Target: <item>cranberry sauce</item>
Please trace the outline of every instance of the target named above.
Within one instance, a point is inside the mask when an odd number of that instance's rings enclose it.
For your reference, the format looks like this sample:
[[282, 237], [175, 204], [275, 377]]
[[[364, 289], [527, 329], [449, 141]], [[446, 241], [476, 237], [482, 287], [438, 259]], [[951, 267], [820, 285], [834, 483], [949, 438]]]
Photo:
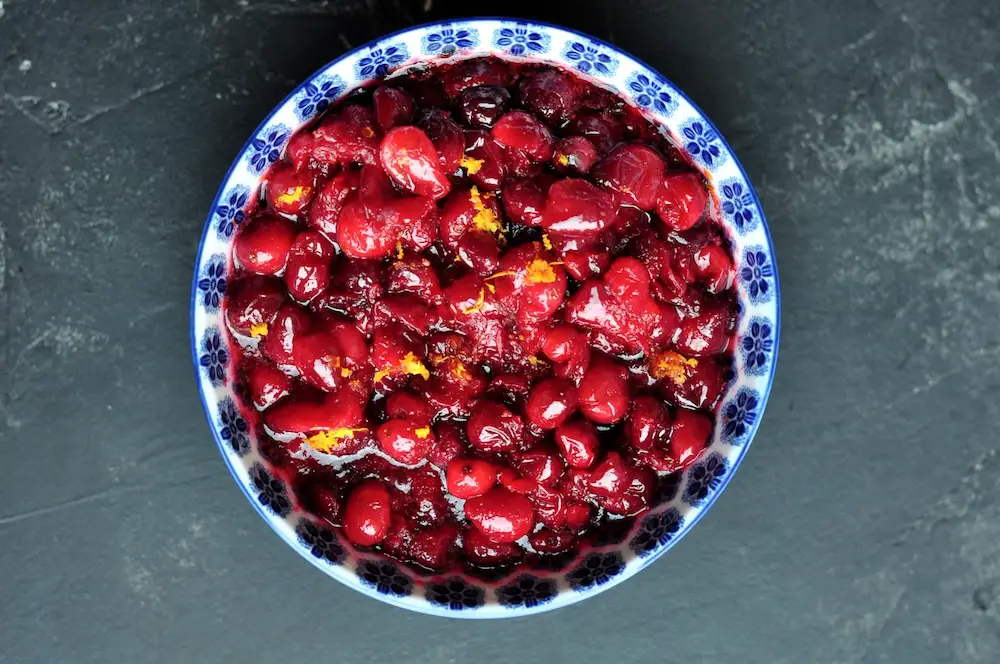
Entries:
[[239, 379], [245, 407], [258, 430], [261, 452], [294, 489], [296, 506], [340, 529], [346, 540], [426, 570], [544, 564], [543, 557], [572, 552], [609, 522], [638, 515], [654, 506], [662, 478], [692, 465], [710, 442], [715, 409], [728, 380], [736, 312], [731, 254], [703, 179], [658, 130], [618, 96], [559, 69], [481, 59], [415, 70], [356, 93], [291, 139], [283, 160], [274, 165], [233, 246], [236, 274], [223, 305], [228, 327], [240, 342]]

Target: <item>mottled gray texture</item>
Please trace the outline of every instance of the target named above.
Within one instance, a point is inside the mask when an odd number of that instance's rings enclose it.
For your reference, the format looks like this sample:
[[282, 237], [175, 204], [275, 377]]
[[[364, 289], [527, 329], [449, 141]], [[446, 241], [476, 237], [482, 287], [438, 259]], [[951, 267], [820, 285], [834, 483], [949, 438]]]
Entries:
[[[817, 664], [904, 662], [1000, 662], [1000, 207], [999, 8], [988, 0], [702, 1], [585, 2], [226, 0], [3, 0], [0, 4], [0, 518], [0, 663], [372, 662], [573, 661]], [[753, 450], [719, 504], [679, 546], [640, 577], [583, 604], [530, 619], [463, 625], [388, 608], [326, 579], [273, 535], [230, 480], [201, 415], [190, 365], [187, 309], [193, 258], [207, 207], [233, 155], [263, 115], [300, 79], [348, 47], [413, 22], [472, 13], [522, 15], [565, 23], [616, 42], [667, 74], [707, 111], [736, 149], [760, 194], [774, 234], [784, 290], [783, 344], [775, 389]]]

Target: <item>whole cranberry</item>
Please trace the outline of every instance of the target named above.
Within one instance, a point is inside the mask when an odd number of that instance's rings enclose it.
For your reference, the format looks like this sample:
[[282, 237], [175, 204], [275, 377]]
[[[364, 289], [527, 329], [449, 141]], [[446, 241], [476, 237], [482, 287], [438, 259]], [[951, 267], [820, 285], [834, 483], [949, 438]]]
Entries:
[[379, 480], [369, 480], [360, 484], [352, 490], [345, 504], [343, 515], [343, 530], [349, 541], [358, 546], [374, 546], [385, 538], [389, 530], [391, 513], [389, 492]]
[[575, 116], [571, 124], [571, 130], [575, 133], [585, 137], [593, 144], [599, 155], [608, 154], [621, 140], [621, 129], [599, 114], [593, 113], [581, 113]]
[[588, 419], [601, 424], [611, 424], [620, 420], [628, 412], [629, 400], [627, 373], [625, 369], [608, 361], [594, 362], [583, 377], [579, 387], [579, 409]]
[[609, 451], [603, 460], [590, 474], [590, 489], [595, 495], [610, 498], [618, 497], [626, 491], [631, 481], [631, 473], [618, 452]]
[[268, 202], [275, 211], [281, 214], [295, 216], [301, 214], [308, 206], [312, 199], [315, 189], [314, 184], [315, 176], [308, 171], [297, 171], [293, 166], [281, 164], [273, 168], [268, 175], [265, 185], [265, 195]]
[[358, 427], [363, 420], [364, 416], [361, 402], [356, 395], [348, 390], [342, 390], [333, 393], [325, 394], [322, 399], [316, 401], [308, 400], [286, 399], [267, 410], [264, 416], [264, 422], [267, 429], [279, 435], [296, 434], [310, 434], [315, 432]]
[[611, 257], [606, 250], [597, 250], [565, 251], [562, 256], [566, 271], [578, 281], [584, 281], [589, 278], [601, 276], [607, 269], [610, 263]]
[[413, 117], [413, 104], [409, 95], [405, 92], [396, 88], [385, 86], [378, 86], [373, 95], [373, 106], [377, 121], [382, 130], [387, 132], [395, 126], [408, 124]]
[[268, 275], [278, 274], [284, 269], [288, 258], [288, 254], [297, 233], [294, 223], [280, 216], [268, 214], [255, 219], [241, 229], [237, 235], [234, 245], [234, 255], [239, 266], [251, 272]]
[[418, 565], [431, 570], [442, 571], [448, 569], [454, 556], [459, 529], [451, 524], [445, 524], [431, 529], [414, 532], [408, 551], [408, 558]]
[[441, 167], [446, 173], [454, 173], [458, 167], [464, 155], [466, 146], [464, 133], [460, 126], [452, 119], [451, 115], [439, 108], [431, 108], [421, 111], [417, 119], [417, 126], [424, 130], [437, 150]]
[[577, 390], [571, 383], [562, 379], [555, 378], [544, 380], [535, 385], [528, 399], [525, 409], [525, 414], [529, 422], [543, 429], [554, 429], [567, 420], [575, 411], [578, 400]]
[[377, 158], [380, 136], [373, 113], [368, 107], [357, 105], [353, 105], [344, 108], [338, 115], [328, 116], [314, 132], [313, 158], [324, 165], [360, 163], [373, 165], [377, 163]]
[[694, 253], [694, 262], [696, 273], [700, 281], [704, 282], [707, 292], [715, 294], [727, 290], [732, 286], [735, 274], [731, 260], [727, 251], [721, 247], [714, 245], [708, 245]]
[[266, 335], [279, 310], [286, 300], [286, 293], [279, 279], [253, 275], [236, 280], [227, 285], [224, 309], [228, 326], [233, 333], [258, 338]]
[[671, 430], [671, 419], [670, 412], [660, 400], [647, 395], [641, 395], [634, 399], [629, 419], [626, 424], [626, 437], [630, 446], [638, 450], [651, 450], [664, 448], [670, 436]]
[[587, 343], [586, 336], [576, 330], [573, 326], [566, 324], [558, 324], [548, 331], [543, 342], [543, 351], [553, 362], [563, 362], [567, 360], [574, 354], [583, 350]]
[[287, 304], [279, 310], [262, 341], [259, 345], [262, 354], [283, 369], [287, 366], [294, 365], [294, 348], [298, 339], [308, 334], [312, 327], [312, 320], [307, 311], [296, 305]]
[[521, 418], [500, 404], [490, 401], [481, 401], [474, 410], [467, 424], [467, 432], [470, 445], [476, 449], [486, 453], [509, 452], [520, 448], [524, 434], [524, 424]]
[[681, 408], [676, 411], [669, 447], [671, 456], [684, 468], [694, 463], [708, 445], [712, 433], [713, 423], [705, 414]]
[[686, 368], [685, 375], [675, 375], [673, 379], [669, 377], [659, 382], [659, 388], [666, 399], [675, 405], [691, 409], [713, 409], [718, 401], [726, 384], [725, 375], [726, 367], [721, 363], [710, 358], [702, 358], [696, 361], [695, 366]]
[[529, 542], [534, 550], [539, 553], [546, 554], [552, 554], [561, 553], [571, 549], [576, 545], [577, 537], [573, 532], [562, 531], [542, 530], [529, 536]]
[[394, 392], [387, 398], [385, 407], [386, 413], [390, 418], [410, 421], [420, 424], [430, 422], [430, 414], [426, 403], [415, 394], [407, 390], [399, 390]]
[[439, 469], [445, 469], [452, 460], [461, 456], [466, 446], [466, 442], [463, 427], [458, 423], [451, 421], [443, 421], [435, 424], [436, 442], [427, 456], [428, 460]]
[[498, 86], [484, 85], [467, 88], [460, 94], [457, 104], [459, 115], [467, 125], [488, 128], [493, 126], [506, 110], [510, 102], [510, 94], [505, 88]]
[[306, 507], [312, 514], [325, 520], [332, 525], [340, 525], [341, 504], [339, 495], [333, 489], [318, 482], [311, 482], [298, 490]]
[[376, 438], [383, 452], [394, 460], [405, 465], [415, 465], [424, 460], [434, 443], [434, 435], [429, 424], [417, 423], [406, 420], [393, 419], [381, 425], [376, 434]]
[[322, 331], [303, 335], [295, 339], [291, 347], [290, 363], [297, 370], [302, 381], [324, 391], [334, 391], [346, 384], [353, 372], [346, 368], [341, 347], [337, 338], [329, 333]]
[[386, 172], [400, 186], [418, 196], [434, 199], [441, 199], [450, 191], [451, 185], [444, 170], [440, 167], [439, 158], [436, 148], [425, 132], [415, 126], [402, 126], [390, 130], [382, 141], [379, 152], [381, 163]]
[[566, 523], [566, 527], [572, 531], [577, 531], [587, 525], [590, 520], [591, 514], [591, 506], [581, 503], [574, 503], [567, 506]]
[[524, 557], [524, 549], [512, 542], [501, 543], [495, 542], [477, 528], [470, 528], [463, 533], [462, 538], [463, 553], [472, 564], [487, 567], [495, 567], [519, 562]]
[[465, 132], [466, 147], [462, 165], [469, 179], [483, 190], [493, 192], [500, 190], [506, 178], [505, 154], [503, 149], [486, 130], [470, 130]]
[[590, 468], [596, 460], [599, 450], [599, 444], [595, 428], [591, 423], [584, 420], [574, 420], [560, 425], [555, 432], [555, 443], [566, 462], [571, 468], [582, 469]]
[[700, 220], [705, 209], [707, 198], [705, 187], [700, 177], [693, 173], [667, 174], [663, 180], [657, 196], [656, 205], [657, 213], [670, 231], [684, 231], [689, 229]]
[[484, 460], [468, 458], [455, 458], [448, 463], [446, 469], [446, 482], [449, 493], [456, 497], [463, 500], [484, 494], [495, 485], [497, 476], [496, 468], [490, 463]]
[[569, 173], [586, 174], [594, 165], [599, 157], [597, 151], [593, 145], [587, 138], [580, 136], [570, 136], [562, 139], [557, 143], [553, 157], [552, 162], [557, 171], [561, 173]]
[[300, 131], [293, 136], [288, 142], [286, 150], [286, 156], [296, 170], [304, 170], [309, 169], [315, 166], [313, 161], [312, 152], [314, 140], [313, 135], [307, 131]]
[[548, 128], [536, 119], [533, 115], [520, 111], [513, 111], [501, 117], [492, 130], [492, 136], [497, 143], [506, 149], [520, 151], [536, 161], [545, 162], [552, 156], [554, 139]]
[[559, 125], [567, 121], [576, 109], [578, 97], [578, 86], [570, 77], [563, 73], [553, 69], [525, 76], [522, 80], [519, 88], [520, 98], [527, 108], [553, 126]]
[[327, 287], [330, 279], [330, 269], [335, 250], [331, 242], [317, 231], [304, 231], [297, 236], [289, 251], [287, 264], [284, 276], [285, 283], [292, 298], [300, 302], [309, 302]]
[[444, 89], [447, 95], [454, 99], [467, 89], [479, 86], [491, 86], [504, 87], [509, 84], [512, 78], [512, 73], [504, 63], [494, 60], [474, 59], [461, 62], [447, 72], [444, 79]]
[[495, 488], [482, 495], [472, 497], [466, 501], [464, 509], [466, 516], [475, 528], [484, 534], [491, 540], [498, 543], [512, 543], [527, 535], [533, 527], [535, 522], [532, 504], [525, 496], [500, 488]]
[[337, 242], [345, 254], [351, 258], [368, 259], [376, 259], [385, 257], [394, 249], [398, 236], [397, 230], [378, 220], [369, 219], [366, 215], [359, 199], [353, 196], [345, 205], [337, 225]]
[[735, 319], [727, 306], [721, 303], [712, 302], [704, 304], [697, 315], [680, 321], [680, 331], [676, 344], [677, 349], [681, 354], [689, 356], [707, 356], [720, 354], [725, 351], [729, 344]]
[[514, 221], [523, 225], [536, 227], [542, 225], [542, 215], [545, 205], [549, 188], [554, 180], [550, 176], [544, 175], [533, 178], [508, 180], [504, 185], [502, 196], [503, 206], [508, 217]]
[[337, 231], [337, 221], [350, 195], [357, 191], [359, 185], [360, 171], [353, 169], [346, 169], [336, 175], [320, 187], [309, 208], [306, 218], [307, 224], [311, 227], [326, 234], [329, 238], [335, 238]]
[[526, 452], [518, 453], [512, 461], [520, 474], [543, 486], [550, 487], [554, 486], [562, 476], [565, 470], [565, 465], [556, 452], [550, 448], [536, 448]]
[[437, 302], [440, 298], [442, 292], [438, 274], [429, 260], [425, 258], [405, 258], [393, 262], [389, 268], [387, 276], [387, 290], [391, 293], [409, 293], [415, 295], [428, 304]]
[[640, 145], [621, 145], [615, 149], [593, 168], [591, 174], [597, 182], [618, 194], [624, 202], [632, 204], [644, 210], [653, 210], [657, 203], [657, 197], [663, 186], [665, 164], [661, 156], [650, 148]]
[[292, 379], [270, 363], [263, 361], [254, 361], [249, 367], [246, 373], [248, 390], [254, 407], [259, 411], [265, 410], [290, 393], [293, 383]]
[[486, 396], [495, 401], [504, 403], [510, 407], [520, 407], [525, 403], [531, 388], [530, 379], [526, 376], [518, 374], [502, 374], [492, 378], [485, 391]]
[[569, 178], [557, 182], [550, 187], [542, 219], [542, 226], [547, 231], [573, 237], [597, 235], [614, 220], [615, 208], [613, 200], [608, 194], [586, 180]]

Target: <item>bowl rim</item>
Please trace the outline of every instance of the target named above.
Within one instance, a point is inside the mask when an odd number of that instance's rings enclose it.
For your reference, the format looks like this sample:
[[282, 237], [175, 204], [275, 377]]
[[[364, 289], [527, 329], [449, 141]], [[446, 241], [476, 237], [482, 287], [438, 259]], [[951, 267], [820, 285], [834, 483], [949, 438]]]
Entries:
[[[760, 427], [773, 386], [780, 350], [781, 310], [781, 289], [776, 253], [768, 222], [756, 190], [732, 147], [705, 112], [679, 87], [657, 69], [623, 48], [576, 29], [540, 20], [496, 15], [487, 15], [424, 22], [381, 35], [346, 51], [308, 75], [274, 106], [252, 132], [236, 154], [212, 200], [195, 254], [189, 313], [190, 321], [189, 332], [193, 367], [202, 409], [217, 447], [233, 479], [258, 514], [283, 541], [325, 575], [362, 594], [399, 608], [430, 615], [464, 619], [483, 620], [534, 615], [559, 609], [593, 597], [633, 577], [656, 561], [685, 537], [711, 508], [728, 486], [746, 455]], [[216, 208], [226, 191], [226, 186], [253, 141], [271, 122], [281, 109], [308, 85], [332, 67], [378, 44], [409, 33], [434, 28], [446, 28], [457, 25], [472, 26], [488, 22], [516, 23], [522, 26], [559, 30], [592, 42], [613, 53], [627, 58], [659, 76], [677, 96], [689, 104], [726, 150], [748, 187], [767, 242], [768, 255], [773, 271], [775, 318], [773, 328], [773, 353], [765, 383], [760, 395], [759, 416], [749, 428], [746, 440], [718, 486], [690, 519], [686, 519], [674, 537], [649, 556], [630, 574], [619, 574], [605, 583], [593, 586], [582, 592], [559, 591], [559, 595], [569, 594], [571, 598], [560, 603], [548, 602], [532, 607], [507, 608], [502, 616], [437, 608], [425, 601], [419, 607], [393, 595], [383, 594], [359, 582], [350, 583], [333, 575], [322, 561], [301, 551], [298, 543], [281, 530], [275, 520], [251, 493], [238, 474], [217, 429], [200, 379], [199, 340], [196, 335], [195, 318], [199, 289], [199, 267]]]

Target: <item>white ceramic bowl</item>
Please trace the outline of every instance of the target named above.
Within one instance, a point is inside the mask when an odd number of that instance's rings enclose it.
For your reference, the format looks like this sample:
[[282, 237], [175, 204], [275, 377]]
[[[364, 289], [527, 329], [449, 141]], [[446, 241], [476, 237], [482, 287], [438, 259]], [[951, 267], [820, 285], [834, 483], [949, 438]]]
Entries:
[[[725, 488], [744, 456], [758, 426], [771, 387], [777, 357], [780, 312], [778, 278], [772, 244], [758, 199], [735, 155], [714, 126], [685, 95], [654, 70], [623, 51], [594, 38], [558, 26], [504, 19], [476, 19], [423, 25], [390, 35], [348, 52], [304, 81], [270, 113], [240, 152], [220, 188], [206, 222], [197, 257], [191, 303], [191, 341], [198, 386], [212, 433], [234, 478], [261, 516], [288, 544], [325, 573], [367, 595], [404, 608], [437, 615], [476, 618], [498, 618], [529, 614], [564, 606], [592, 596], [635, 575], [669, 549], [694, 526]], [[391, 559], [355, 550], [334, 531], [295, 511], [288, 490], [258, 453], [254, 432], [248, 428], [235, 388], [231, 343], [220, 309], [235, 230], [267, 167], [279, 158], [289, 137], [348, 91], [413, 63], [488, 55], [511, 60], [551, 63], [583, 74], [638, 106], [678, 144], [704, 172], [733, 247], [736, 262], [739, 311], [734, 378], [722, 400], [711, 445], [696, 465], [663, 481], [658, 507], [636, 520], [620, 521], [572, 558], [559, 560], [548, 569], [520, 569], [507, 576], [486, 579], [459, 574], [421, 576]]]

